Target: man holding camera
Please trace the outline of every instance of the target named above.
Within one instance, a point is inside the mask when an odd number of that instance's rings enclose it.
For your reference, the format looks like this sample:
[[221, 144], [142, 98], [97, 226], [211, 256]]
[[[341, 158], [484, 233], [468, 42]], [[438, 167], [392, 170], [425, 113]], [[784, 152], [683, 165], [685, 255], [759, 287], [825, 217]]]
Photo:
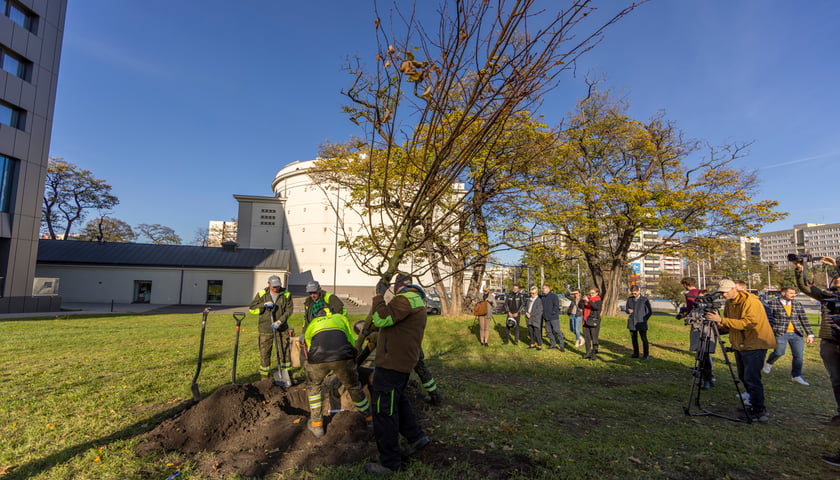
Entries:
[[718, 324], [721, 329], [728, 330], [732, 346], [735, 352], [736, 364], [739, 378], [743, 381], [745, 389], [750, 396], [751, 404], [748, 421], [766, 422], [770, 420], [765, 405], [765, 399], [761, 375], [768, 348], [773, 350], [776, 346], [775, 336], [768, 320], [764, 307], [758, 297], [748, 292], [739, 290], [731, 279], [723, 279], [716, 290], [726, 300], [723, 316], [716, 312], [707, 312], [704, 318]]
[[820, 340], [820, 355], [830, 378], [837, 408], [836, 414], [829, 420], [823, 423], [834, 426], [840, 426], [840, 327], [838, 323], [840, 319], [840, 277], [836, 276], [837, 263], [835, 259], [830, 257], [821, 257], [820, 262], [832, 266], [836, 270], [827, 290], [823, 290], [813, 285], [809, 285], [804, 278], [803, 264], [800, 258], [794, 261], [797, 286], [802, 292], [820, 302], [821, 306], [821, 323], [818, 333]]

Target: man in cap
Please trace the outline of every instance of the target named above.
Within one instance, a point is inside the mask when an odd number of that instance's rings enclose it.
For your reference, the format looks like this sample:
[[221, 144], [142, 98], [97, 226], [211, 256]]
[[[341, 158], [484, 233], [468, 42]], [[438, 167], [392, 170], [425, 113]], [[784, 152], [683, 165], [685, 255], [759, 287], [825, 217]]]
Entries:
[[730, 341], [735, 351], [735, 356], [738, 373], [750, 398], [751, 405], [748, 419], [752, 421], [767, 422], [769, 418], [765, 405], [765, 400], [761, 374], [768, 349], [775, 349], [776, 345], [775, 335], [769, 322], [763, 305], [758, 297], [746, 291], [740, 291], [732, 280], [722, 279], [716, 289], [726, 300], [722, 317], [716, 312], [705, 313], [705, 318], [718, 324], [720, 328], [729, 331]]
[[[385, 303], [384, 296], [390, 285], [382, 278], [376, 287], [376, 295], [372, 301], [372, 322], [379, 330], [372, 386], [373, 420], [374, 432], [381, 463], [368, 463], [365, 468], [368, 473], [387, 474], [402, 470], [402, 455], [407, 456], [428, 445], [430, 441], [419, 425], [412, 407], [404, 392], [411, 371], [418, 362], [426, 323], [425, 293], [420, 287], [411, 284], [411, 277], [405, 274], [397, 274], [393, 287], [395, 295], [389, 302]], [[399, 434], [407, 439], [407, 448], [401, 452], [399, 448]]]
[[342, 301], [338, 296], [322, 290], [319, 282], [313, 280], [307, 283], [306, 290], [308, 297], [304, 302], [304, 329], [308, 326], [312, 319], [321, 315], [329, 315], [334, 313], [338, 313], [347, 316], [347, 310]]
[[259, 335], [260, 365], [259, 370], [262, 380], [268, 379], [270, 374], [271, 356], [275, 335], [279, 335], [279, 369], [287, 387], [292, 385], [287, 370], [291, 368], [290, 340], [286, 332], [288, 328], [287, 320], [293, 312], [293, 304], [290, 293], [283, 288], [281, 278], [273, 274], [268, 280], [268, 287], [257, 292], [250, 305], [250, 313], [259, 315], [258, 327]]

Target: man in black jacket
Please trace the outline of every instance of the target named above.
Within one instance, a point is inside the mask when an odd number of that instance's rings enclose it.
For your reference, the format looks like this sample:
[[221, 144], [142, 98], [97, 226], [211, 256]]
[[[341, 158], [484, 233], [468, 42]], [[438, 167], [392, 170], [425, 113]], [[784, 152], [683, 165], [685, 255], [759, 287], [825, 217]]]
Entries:
[[553, 293], [550, 286], [546, 284], [542, 288], [542, 294], [540, 295], [543, 305], [543, 317], [545, 330], [550, 342], [549, 349], [555, 348], [563, 352], [565, 351], [563, 335], [560, 329], [559, 318], [560, 313], [559, 300], [556, 294]]
[[507, 336], [506, 334], [505, 345], [510, 339], [514, 345], [518, 345], [520, 330], [520, 319], [526, 308], [526, 303], [524, 295], [520, 290], [519, 284], [514, 284], [511, 291], [507, 296], [505, 302], [505, 308], [507, 316], [506, 322]]

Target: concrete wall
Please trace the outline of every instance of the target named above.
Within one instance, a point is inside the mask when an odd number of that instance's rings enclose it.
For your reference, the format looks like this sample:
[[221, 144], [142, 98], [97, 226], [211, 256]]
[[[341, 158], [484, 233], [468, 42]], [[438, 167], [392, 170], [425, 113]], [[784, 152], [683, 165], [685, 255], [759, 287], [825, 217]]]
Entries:
[[206, 304], [207, 280], [223, 280], [221, 305], [248, 305], [257, 290], [265, 288], [268, 276], [275, 274], [285, 277], [287, 272], [209, 269], [147, 268], [86, 266], [68, 265], [56, 266], [38, 265], [37, 276], [61, 278], [59, 290], [61, 298], [66, 302], [107, 303], [131, 303], [135, 300], [134, 295], [135, 281], [152, 281], [150, 304], [172, 304], [201, 305]]

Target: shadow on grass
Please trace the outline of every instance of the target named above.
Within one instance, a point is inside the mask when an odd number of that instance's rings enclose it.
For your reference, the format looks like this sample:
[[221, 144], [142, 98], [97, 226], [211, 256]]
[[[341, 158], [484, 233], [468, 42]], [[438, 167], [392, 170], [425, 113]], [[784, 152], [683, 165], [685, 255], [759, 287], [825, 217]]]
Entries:
[[73, 458], [93, 448], [98, 448], [119, 441], [126, 440], [150, 431], [163, 421], [181, 412], [193, 404], [193, 400], [188, 400], [178, 405], [136, 422], [107, 436], [68, 447], [40, 459], [31, 461], [15, 467], [2, 478], [6, 480], [21, 480], [34, 477]]

